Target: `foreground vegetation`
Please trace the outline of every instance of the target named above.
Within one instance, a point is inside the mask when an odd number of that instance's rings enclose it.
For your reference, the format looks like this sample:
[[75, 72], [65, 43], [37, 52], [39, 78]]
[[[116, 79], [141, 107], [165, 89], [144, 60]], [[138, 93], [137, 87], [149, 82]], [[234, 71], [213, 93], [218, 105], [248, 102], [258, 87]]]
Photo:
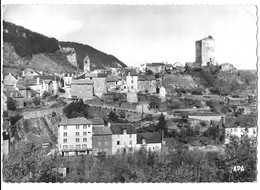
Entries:
[[[69, 157], [47, 156], [41, 148], [31, 144], [27, 144], [22, 148], [17, 151], [12, 152], [8, 158], [3, 160], [3, 180], [6, 182], [122, 182], [120, 183], [129, 182], [252, 182], [256, 181], [257, 172], [256, 139], [249, 139], [245, 134], [241, 139], [235, 138], [231, 139], [231, 143], [226, 148], [224, 153], [218, 152], [211, 152], [189, 151], [181, 146], [175, 147], [175, 151], [171, 151], [167, 155], [148, 152], [142, 150], [136, 153], [110, 156], [100, 155], [96, 157], [88, 156]], [[68, 173], [66, 177], [61, 179], [56, 170], [60, 167], [68, 167]]]

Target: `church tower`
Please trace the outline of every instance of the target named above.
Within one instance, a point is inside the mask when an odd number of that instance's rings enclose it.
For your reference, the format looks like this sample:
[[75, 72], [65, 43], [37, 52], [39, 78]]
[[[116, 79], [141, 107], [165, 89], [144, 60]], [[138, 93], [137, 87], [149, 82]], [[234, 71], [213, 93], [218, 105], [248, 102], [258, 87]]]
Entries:
[[83, 71], [83, 72], [87, 71], [90, 72], [90, 67], [91, 65], [90, 60], [88, 55], [84, 58]]

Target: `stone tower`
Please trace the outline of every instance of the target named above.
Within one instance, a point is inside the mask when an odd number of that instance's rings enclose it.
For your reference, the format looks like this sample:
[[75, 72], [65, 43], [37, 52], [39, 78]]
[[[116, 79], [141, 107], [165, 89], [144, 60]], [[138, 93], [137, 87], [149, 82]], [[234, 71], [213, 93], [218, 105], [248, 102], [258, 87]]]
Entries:
[[212, 36], [208, 36], [208, 37], [201, 39], [203, 40], [196, 41], [196, 63], [200, 64], [200, 66], [205, 66], [209, 64], [214, 64], [215, 62], [215, 41]]
[[83, 71], [83, 72], [87, 71], [90, 72], [90, 67], [91, 65], [90, 60], [88, 55], [86, 55], [85, 59], [84, 57]]

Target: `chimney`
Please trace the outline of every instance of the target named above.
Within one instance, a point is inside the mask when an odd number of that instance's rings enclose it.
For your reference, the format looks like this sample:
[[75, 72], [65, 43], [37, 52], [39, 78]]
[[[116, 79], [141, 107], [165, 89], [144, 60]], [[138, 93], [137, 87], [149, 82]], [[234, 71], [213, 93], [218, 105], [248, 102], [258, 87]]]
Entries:
[[108, 129], [109, 127], [110, 129], [111, 124], [109, 121], [107, 124]]

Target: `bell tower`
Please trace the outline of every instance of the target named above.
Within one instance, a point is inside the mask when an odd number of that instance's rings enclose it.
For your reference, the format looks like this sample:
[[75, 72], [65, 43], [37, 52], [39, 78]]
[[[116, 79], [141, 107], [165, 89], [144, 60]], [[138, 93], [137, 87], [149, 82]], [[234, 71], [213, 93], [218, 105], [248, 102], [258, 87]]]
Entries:
[[90, 72], [90, 67], [91, 65], [90, 60], [88, 55], [84, 58], [83, 71], [83, 72], [87, 71]]

